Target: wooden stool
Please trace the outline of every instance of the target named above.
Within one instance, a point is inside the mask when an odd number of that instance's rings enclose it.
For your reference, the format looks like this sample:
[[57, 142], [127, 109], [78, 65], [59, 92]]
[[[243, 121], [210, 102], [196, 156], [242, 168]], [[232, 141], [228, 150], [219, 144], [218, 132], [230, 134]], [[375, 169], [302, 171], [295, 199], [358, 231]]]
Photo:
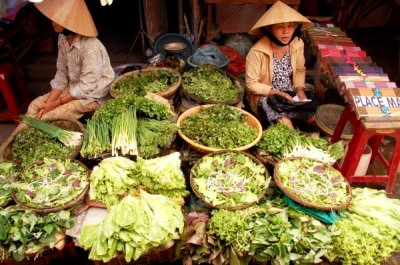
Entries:
[[[391, 194], [396, 177], [397, 170], [400, 162], [400, 129], [382, 129], [376, 128], [357, 119], [355, 112], [351, 110], [349, 105], [347, 105], [344, 110], [337, 124], [336, 128], [330, 142], [334, 143], [338, 141], [347, 121], [351, 123], [354, 128], [353, 138], [349, 144], [347, 153], [340, 169], [342, 174], [350, 183], [354, 182], [383, 183], [386, 185], [386, 192]], [[386, 175], [376, 175], [354, 176], [357, 167], [364, 150], [367, 144], [369, 144], [372, 150], [371, 161], [372, 163], [376, 157], [378, 157], [386, 169]], [[390, 161], [387, 161], [383, 155], [379, 150], [379, 147], [384, 136], [389, 136], [395, 138], [395, 144]]]
[[24, 112], [30, 102], [27, 90], [26, 90], [22, 79], [16, 68], [12, 64], [6, 63], [0, 63], [0, 90], [5, 102], [7, 108], [6, 111], [0, 113], [0, 119], [5, 120], [10, 120], [15, 119], [19, 115]]

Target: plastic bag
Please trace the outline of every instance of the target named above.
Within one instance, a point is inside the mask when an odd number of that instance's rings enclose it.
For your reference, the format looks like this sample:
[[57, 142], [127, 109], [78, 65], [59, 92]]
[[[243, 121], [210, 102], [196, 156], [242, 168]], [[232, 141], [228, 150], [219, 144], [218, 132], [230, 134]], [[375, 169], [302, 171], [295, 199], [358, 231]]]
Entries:
[[[308, 99], [311, 99], [311, 101], [303, 102], [291, 102], [282, 96], [275, 94], [271, 96], [268, 96], [267, 101], [268, 105], [275, 111], [279, 113], [300, 111], [315, 112], [318, 105], [318, 103], [316, 99], [314, 99], [314, 92], [312, 91], [305, 91], [306, 95]], [[295, 96], [295, 92], [285, 92], [287, 93], [293, 97]]]
[[244, 35], [236, 34], [227, 39], [225, 43], [225, 45], [235, 49], [236, 50], [243, 56], [246, 57], [251, 48], [253, 44], [251, 40], [245, 36]]
[[213, 45], [207, 45], [197, 49], [197, 50], [193, 55], [191, 59], [191, 60], [195, 65], [199, 66], [205, 64], [211, 64], [221, 68], [226, 66], [229, 62], [228, 58], [215, 46]]
[[334, 222], [340, 218], [340, 216], [335, 211], [331, 211], [327, 212], [327, 211], [318, 210], [303, 206], [299, 204], [298, 204], [285, 195], [284, 196], [283, 198], [286, 203], [288, 203], [288, 206], [298, 211], [308, 214], [313, 217], [327, 224], [333, 224]]

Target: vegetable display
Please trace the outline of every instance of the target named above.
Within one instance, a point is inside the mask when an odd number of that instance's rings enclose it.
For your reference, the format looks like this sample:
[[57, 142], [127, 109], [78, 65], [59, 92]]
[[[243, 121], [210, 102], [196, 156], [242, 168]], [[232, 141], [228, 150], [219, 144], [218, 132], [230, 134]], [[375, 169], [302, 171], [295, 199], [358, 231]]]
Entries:
[[135, 197], [130, 195], [126, 197], [118, 204], [111, 207], [108, 214], [104, 220], [97, 224], [87, 225], [83, 226], [79, 242], [86, 250], [90, 250], [89, 259], [94, 260], [101, 260], [106, 262], [115, 257], [120, 253], [124, 255], [127, 262], [134, 260], [156, 248], [167, 244], [172, 240], [179, 238], [179, 234], [183, 233], [184, 219], [180, 206], [172, 200], [162, 195], [153, 195], [141, 190], [139, 196]]
[[258, 201], [269, 185], [270, 177], [266, 177], [266, 170], [263, 165], [255, 162], [249, 156], [244, 153], [234, 152], [224, 152], [205, 156], [196, 163], [191, 170], [191, 184], [196, 194], [206, 202], [215, 207], [239, 207], [248, 206]]
[[223, 105], [212, 105], [199, 111], [201, 112], [194, 113], [187, 117], [182, 123], [180, 129], [186, 137], [195, 142], [204, 146], [220, 149], [235, 149], [249, 144], [257, 138], [257, 129], [249, 125], [247, 122], [245, 113], [238, 110], [234, 107]]
[[226, 73], [214, 66], [210, 65], [202, 65], [199, 67], [194, 68], [190, 71], [185, 72], [182, 77], [182, 85], [184, 93], [189, 97], [201, 102], [202, 103], [212, 103], [233, 104], [237, 103], [241, 100], [243, 93], [243, 88], [233, 81]]
[[61, 211], [54, 213], [50, 213], [46, 215], [40, 215], [28, 210], [21, 209], [17, 207], [10, 207], [0, 210], [0, 261], [4, 261], [10, 257], [17, 261], [21, 261], [25, 258], [39, 257], [44, 250], [55, 247], [60, 234], [67, 229], [72, 227], [73, 223], [73, 218], [69, 211]]
[[179, 77], [175, 71], [170, 71], [162, 69], [157, 69], [154, 71], [134, 71], [134, 72], [125, 74], [118, 79], [113, 85], [112, 90], [117, 96], [144, 95], [148, 92], [157, 93], [162, 92], [166, 90], [173, 84], [178, 81]]
[[339, 171], [330, 166], [316, 160], [305, 158], [299, 158], [295, 159], [285, 159], [276, 164], [274, 176], [277, 183], [282, 188], [284, 192], [288, 192], [287, 195], [299, 203], [303, 203], [305, 202], [320, 207], [326, 207], [329, 209], [340, 207], [345, 207], [348, 203], [351, 197], [348, 185], [344, 178]]
[[45, 157], [59, 158], [61, 159], [70, 158], [75, 152], [75, 148], [66, 146], [56, 139], [37, 129], [29, 127], [22, 130], [15, 135], [12, 144], [11, 149], [12, 159], [20, 162], [22, 167], [26, 167], [35, 162]]
[[74, 160], [67, 159], [63, 160], [44, 158], [43, 160], [25, 169], [21, 177], [15, 182], [11, 184], [14, 194], [16, 200], [25, 206], [37, 209], [43, 209], [52, 208], [65, 205], [75, 199], [79, 196], [85, 193], [88, 187], [88, 172], [86, 167]]
[[301, 133], [288, 127], [282, 123], [278, 123], [268, 127], [263, 133], [261, 138], [257, 145], [259, 151], [274, 155], [279, 158], [288, 157], [307, 157], [331, 164], [344, 156], [344, 144], [340, 141], [331, 145], [329, 145], [328, 141], [316, 135], [309, 136]]
[[12, 162], [8, 161], [1, 161], [0, 159], [0, 206], [3, 206], [12, 200], [11, 194], [12, 192], [11, 188], [9, 187], [9, 183], [15, 181], [18, 177], [21, 172], [20, 168], [17, 165]]

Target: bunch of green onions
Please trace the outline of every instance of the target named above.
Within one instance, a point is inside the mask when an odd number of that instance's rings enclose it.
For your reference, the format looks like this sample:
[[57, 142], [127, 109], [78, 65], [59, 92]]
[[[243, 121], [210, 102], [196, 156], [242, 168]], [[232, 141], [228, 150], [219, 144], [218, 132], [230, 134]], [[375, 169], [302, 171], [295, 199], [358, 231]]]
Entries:
[[118, 152], [124, 155], [138, 155], [138, 148], [136, 136], [137, 126], [136, 107], [132, 106], [125, 111], [120, 114], [114, 118], [113, 122], [112, 131], [112, 140], [111, 144], [112, 156], [118, 156]]
[[29, 126], [42, 131], [52, 137], [57, 139], [61, 142], [66, 146], [71, 147], [77, 147], [81, 144], [83, 136], [82, 132], [77, 132], [63, 129], [38, 119], [36, 119], [30, 116], [26, 115], [22, 115], [22, 121]]

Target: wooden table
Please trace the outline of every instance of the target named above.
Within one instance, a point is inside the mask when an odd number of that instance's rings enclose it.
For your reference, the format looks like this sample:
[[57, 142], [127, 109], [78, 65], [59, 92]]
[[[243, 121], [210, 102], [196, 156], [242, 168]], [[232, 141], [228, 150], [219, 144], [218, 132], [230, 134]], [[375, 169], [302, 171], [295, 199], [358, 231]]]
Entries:
[[[207, 4], [207, 14], [206, 37], [207, 35], [206, 43], [209, 43], [221, 30], [229, 21], [233, 17], [238, 14], [245, 4], [259, 4], [270, 5], [275, 4], [276, 0], [223, 0], [205, 0], [205, 4]], [[212, 8], [217, 4], [237, 4], [237, 6], [219, 26], [216, 30], [212, 31]], [[300, 0], [283, 0], [283, 2], [291, 6], [296, 10], [299, 4], [300, 4]]]

